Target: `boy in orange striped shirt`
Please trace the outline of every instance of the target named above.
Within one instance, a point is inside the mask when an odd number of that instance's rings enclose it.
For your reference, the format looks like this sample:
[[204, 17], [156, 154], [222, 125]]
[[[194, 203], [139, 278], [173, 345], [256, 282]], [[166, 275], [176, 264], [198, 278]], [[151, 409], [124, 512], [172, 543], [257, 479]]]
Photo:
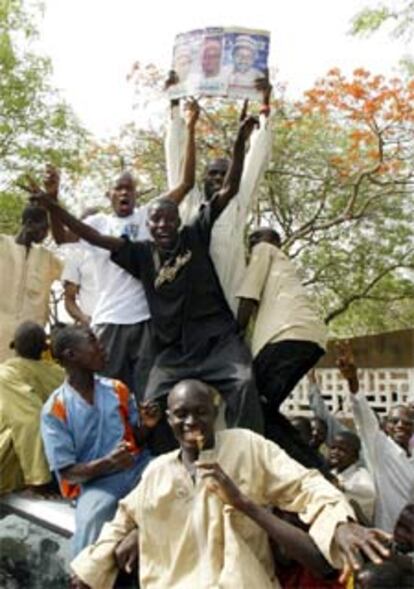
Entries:
[[135, 399], [122, 382], [97, 376], [105, 367], [106, 356], [103, 348], [92, 331], [86, 327], [68, 326], [55, 332], [52, 341], [52, 354], [65, 368], [67, 377], [63, 385], [54, 392], [43, 407], [42, 416], [42, 436], [49, 465], [58, 477], [62, 494], [68, 498], [76, 498], [76, 528], [73, 540], [73, 551], [74, 555], [97, 538], [104, 523], [113, 517], [119, 500], [135, 487], [152, 456], [143, 446], [147, 434], [160, 418], [154, 405], [142, 407], [140, 424]]

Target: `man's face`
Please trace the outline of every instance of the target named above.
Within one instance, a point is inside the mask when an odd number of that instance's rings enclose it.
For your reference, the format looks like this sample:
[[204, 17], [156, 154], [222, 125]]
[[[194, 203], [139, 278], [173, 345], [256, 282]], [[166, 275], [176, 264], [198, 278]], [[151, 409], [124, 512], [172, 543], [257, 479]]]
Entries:
[[224, 180], [228, 170], [229, 164], [228, 160], [220, 159], [219, 160], [215, 160], [208, 165], [206, 173], [204, 179], [204, 190], [206, 199], [210, 200], [216, 192], [217, 192], [222, 188]]
[[203, 72], [206, 77], [212, 77], [217, 76], [220, 70], [221, 56], [221, 46], [220, 42], [216, 41], [210, 41], [205, 44], [202, 56], [202, 68]]
[[311, 419], [312, 436], [311, 441], [311, 446], [317, 449], [325, 442], [327, 433], [326, 426], [322, 420], [318, 419]]
[[47, 219], [40, 221], [36, 221], [29, 219], [24, 223], [24, 230], [27, 242], [32, 243], [41, 243], [46, 237], [48, 233], [49, 225]]
[[211, 447], [214, 443], [214, 425], [216, 413], [211, 395], [204, 388], [206, 385], [197, 381], [190, 381], [185, 383], [176, 385], [175, 389], [170, 395], [168, 413], [168, 420], [173, 432], [181, 447], [191, 450], [199, 450], [199, 440], [202, 440], [202, 448]]
[[334, 439], [329, 449], [328, 462], [330, 467], [338, 469], [339, 472], [341, 472], [353, 464], [358, 460], [358, 455], [353, 447], [351, 447], [348, 440], [338, 435]]
[[125, 217], [131, 215], [134, 210], [136, 198], [136, 188], [135, 183], [130, 174], [124, 174], [119, 177], [110, 193], [111, 204], [115, 213], [118, 217]]
[[73, 366], [85, 369], [94, 372], [101, 372], [105, 367], [107, 360], [107, 355], [103, 346], [92, 331], [87, 328], [83, 328], [81, 336], [71, 350], [72, 352], [71, 362]]
[[390, 411], [387, 421], [387, 425], [386, 430], [389, 436], [399, 445], [405, 449], [407, 449], [409, 445], [409, 441], [413, 433], [413, 416], [408, 407], [396, 407]]
[[177, 241], [178, 235], [178, 231], [180, 224], [180, 220], [177, 208], [161, 203], [159, 204], [154, 204], [149, 210], [147, 222], [150, 233], [156, 245], [163, 250], [172, 250]]
[[236, 71], [242, 74], [248, 72], [253, 65], [255, 58], [254, 53], [250, 48], [246, 47], [240, 47], [235, 51], [234, 56], [234, 66]]

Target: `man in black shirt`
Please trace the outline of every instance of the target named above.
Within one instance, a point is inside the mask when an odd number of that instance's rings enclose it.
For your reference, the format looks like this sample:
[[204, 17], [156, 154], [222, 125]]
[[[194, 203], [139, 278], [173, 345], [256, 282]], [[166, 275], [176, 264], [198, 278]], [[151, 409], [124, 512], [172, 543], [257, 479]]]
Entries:
[[152, 317], [157, 355], [145, 393], [145, 400], [164, 398], [175, 383], [183, 379], [198, 378], [217, 388], [226, 403], [226, 422], [229, 427], [246, 427], [262, 432], [262, 415], [252, 375], [250, 353], [239, 335], [237, 324], [227, 304], [209, 254], [211, 231], [215, 221], [238, 191], [243, 167], [246, 143], [256, 123], [250, 116], [241, 123], [234, 146], [233, 159], [222, 187], [207, 204], [203, 205], [193, 222], [179, 230], [180, 222], [178, 207], [169, 197], [169, 193], [153, 202], [149, 209], [147, 222], [153, 241], [131, 242], [127, 239], [103, 235], [73, 217], [53, 200], [44, 195], [39, 198], [65, 224], [83, 239], [97, 246], [110, 250], [112, 260], [143, 282]]

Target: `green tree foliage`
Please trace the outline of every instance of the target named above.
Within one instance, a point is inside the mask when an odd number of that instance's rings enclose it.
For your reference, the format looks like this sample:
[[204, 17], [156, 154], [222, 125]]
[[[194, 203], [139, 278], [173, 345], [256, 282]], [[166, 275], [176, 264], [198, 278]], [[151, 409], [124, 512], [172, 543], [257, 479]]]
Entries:
[[[351, 34], [358, 36], [368, 36], [387, 26], [392, 37], [405, 40], [407, 43], [412, 41], [414, 36], [414, 4], [413, 0], [398, 0], [394, 1], [388, 0], [373, 8], [365, 8], [358, 12], [352, 20]], [[400, 63], [403, 72], [410, 76], [414, 76], [414, 56], [412, 52], [401, 58]]]
[[60, 98], [58, 93], [50, 84], [51, 65], [49, 60], [36, 52], [35, 43], [37, 35], [36, 24], [40, 9], [38, 5], [32, 7], [24, 5], [22, 0], [0, 0], [0, 232], [15, 232], [24, 200], [15, 183], [27, 172], [39, 171], [44, 162], [48, 161], [72, 173], [78, 172], [80, 164], [80, 152], [87, 138], [85, 133], [68, 105]]

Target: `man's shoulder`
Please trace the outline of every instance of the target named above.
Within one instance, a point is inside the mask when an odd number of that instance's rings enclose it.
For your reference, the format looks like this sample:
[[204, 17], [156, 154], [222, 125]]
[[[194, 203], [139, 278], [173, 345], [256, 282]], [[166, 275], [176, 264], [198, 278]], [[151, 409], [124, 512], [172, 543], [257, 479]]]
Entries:
[[53, 391], [43, 406], [42, 413], [43, 416], [50, 415], [61, 419], [66, 421], [67, 417], [66, 409], [67, 399], [67, 389], [65, 381], [57, 388]]
[[167, 453], [157, 457], [152, 460], [150, 464], [146, 468], [142, 478], [143, 482], [149, 482], [155, 479], [159, 476], [163, 474], [166, 470], [170, 471], [172, 465], [173, 465], [177, 462], [179, 454], [179, 450], [174, 450]]
[[216, 433], [216, 440], [219, 445], [230, 445], [234, 447], [239, 447], [241, 452], [247, 445], [261, 444], [266, 440], [263, 436], [250, 430], [242, 428], [233, 428], [220, 431]]

